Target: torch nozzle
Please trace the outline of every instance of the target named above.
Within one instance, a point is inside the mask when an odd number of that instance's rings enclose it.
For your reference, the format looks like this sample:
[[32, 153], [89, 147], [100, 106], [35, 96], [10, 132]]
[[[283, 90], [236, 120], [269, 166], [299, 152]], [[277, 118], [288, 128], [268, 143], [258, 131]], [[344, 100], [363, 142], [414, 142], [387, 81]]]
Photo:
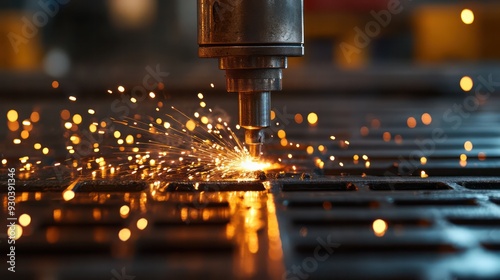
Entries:
[[258, 158], [261, 156], [264, 139], [263, 131], [260, 129], [247, 129], [245, 132], [245, 142], [248, 148], [248, 150], [250, 154], [253, 158]]

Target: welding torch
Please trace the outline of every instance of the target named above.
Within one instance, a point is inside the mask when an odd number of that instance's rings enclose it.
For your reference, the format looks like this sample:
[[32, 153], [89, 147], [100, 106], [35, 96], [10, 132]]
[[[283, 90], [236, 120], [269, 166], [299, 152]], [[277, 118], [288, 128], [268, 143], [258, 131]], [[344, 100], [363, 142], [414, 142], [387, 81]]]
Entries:
[[270, 126], [271, 96], [271, 91], [280, 91], [282, 87], [282, 69], [287, 68], [287, 56], [300, 56], [304, 55], [303, 32], [303, 0], [198, 0], [198, 34], [199, 56], [203, 58], [219, 58], [219, 69], [226, 71], [226, 88], [228, 92], [239, 93], [239, 125], [245, 129], [245, 142], [252, 157], [259, 157], [262, 153], [262, 148], [265, 139], [263, 129]]

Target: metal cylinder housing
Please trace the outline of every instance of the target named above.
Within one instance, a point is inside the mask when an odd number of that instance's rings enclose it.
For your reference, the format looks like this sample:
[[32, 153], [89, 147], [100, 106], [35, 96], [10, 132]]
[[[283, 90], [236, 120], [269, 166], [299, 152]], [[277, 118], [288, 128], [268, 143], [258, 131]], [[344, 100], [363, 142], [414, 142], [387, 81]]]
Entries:
[[303, 55], [303, 0], [198, 0], [198, 33], [199, 57], [214, 57], [259, 55], [298, 56]]

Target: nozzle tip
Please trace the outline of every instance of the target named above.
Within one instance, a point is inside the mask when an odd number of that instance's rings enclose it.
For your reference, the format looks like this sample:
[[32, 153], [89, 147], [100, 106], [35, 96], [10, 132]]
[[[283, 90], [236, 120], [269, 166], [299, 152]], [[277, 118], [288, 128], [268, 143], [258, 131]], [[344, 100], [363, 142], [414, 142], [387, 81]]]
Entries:
[[248, 148], [249, 153], [252, 157], [257, 158], [261, 156], [262, 152], [262, 146], [264, 141], [264, 137], [263, 132], [261, 129], [249, 129], [245, 131], [245, 142]]
[[248, 144], [248, 150], [250, 154], [253, 158], [259, 158], [261, 155], [261, 148], [262, 144]]

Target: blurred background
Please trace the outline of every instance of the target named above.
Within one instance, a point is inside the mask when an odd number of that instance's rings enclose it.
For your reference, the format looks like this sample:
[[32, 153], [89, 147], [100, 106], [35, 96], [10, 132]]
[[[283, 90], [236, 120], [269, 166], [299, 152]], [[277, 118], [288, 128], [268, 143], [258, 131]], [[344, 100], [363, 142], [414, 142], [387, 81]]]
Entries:
[[[53, 96], [52, 81], [57, 80], [62, 90], [85, 96], [99, 96], [103, 89], [124, 85], [141, 85], [146, 67], [160, 65], [161, 70], [170, 73], [166, 87], [172, 91], [204, 88], [212, 82], [224, 86], [224, 73], [217, 70], [217, 61], [213, 59], [200, 59], [197, 55], [197, 34], [196, 1], [176, 0], [90, 0], [86, 1], [68, 0], [1, 0], [0, 6], [0, 95], [4, 98], [42, 98]], [[308, 90], [335, 92], [356, 92], [372, 94], [450, 94], [460, 90], [459, 81], [463, 75], [475, 76], [500, 72], [500, 38], [495, 34], [500, 22], [500, 3], [496, 1], [462, 1], [440, 0], [436, 1], [384, 0], [305, 0], [305, 35], [306, 55], [302, 58], [291, 58], [284, 74], [284, 89], [290, 92]]]

